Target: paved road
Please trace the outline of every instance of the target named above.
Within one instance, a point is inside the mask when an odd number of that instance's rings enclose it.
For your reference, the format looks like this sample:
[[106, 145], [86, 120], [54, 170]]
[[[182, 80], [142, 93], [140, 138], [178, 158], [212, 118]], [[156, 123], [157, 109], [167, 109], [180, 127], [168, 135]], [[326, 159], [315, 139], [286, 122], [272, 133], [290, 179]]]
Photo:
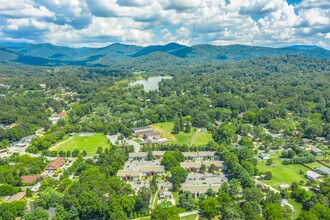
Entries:
[[[120, 146], [121, 145], [124, 145], [126, 143], [128, 145], [132, 145], [134, 148], [135, 152], [139, 152], [141, 147], [142, 146], [138, 143], [132, 140], [125, 138], [124, 141], [119, 141]], [[112, 144], [116, 144], [117, 139], [120, 134], [115, 134], [117, 135], [106, 135], [106, 136], [108, 139]]]

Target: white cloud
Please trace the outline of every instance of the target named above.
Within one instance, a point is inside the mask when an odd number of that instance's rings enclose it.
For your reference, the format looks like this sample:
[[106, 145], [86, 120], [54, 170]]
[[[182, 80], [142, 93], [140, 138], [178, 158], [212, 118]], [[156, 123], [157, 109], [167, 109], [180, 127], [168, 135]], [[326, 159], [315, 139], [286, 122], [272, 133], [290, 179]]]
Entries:
[[[290, 5], [284, 0], [189, 0], [57, 0], [0, 0], [0, 27], [1, 39], [9, 38], [31, 40], [37, 42], [50, 42], [63, 45], [98, 45], [115, 42], [145, 45], [152, 44], [168, 43], [173, 41], [186, 44], [214, 43], [223, 45], [230, 44], [243, 44], [277, 46], [292, 44], [315, 44], [330, 48], [329, 36], [330, 28], [330, 2], [326, 0], [303, 0], [300, 4]], [[33, 30], [38, 34], [32, 35]]]
[[53, 17], [54, 13], [48, 10], [46, 7], [42, 6], [37, 6], [33, 1], [27, 0], [0, 0], [0, 16], [12, 18], [19, 18], [40, 17]]

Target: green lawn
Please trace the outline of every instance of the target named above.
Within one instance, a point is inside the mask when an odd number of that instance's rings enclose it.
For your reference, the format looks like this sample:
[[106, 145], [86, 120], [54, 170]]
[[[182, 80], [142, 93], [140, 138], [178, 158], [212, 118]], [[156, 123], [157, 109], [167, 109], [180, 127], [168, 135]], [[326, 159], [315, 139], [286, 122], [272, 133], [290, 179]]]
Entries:
[[318, 168], [322, 166], [323, 166], [323, 165], [317, 162], [315, 162], [306, 164], [308, 166], [314, 169], [315, 167]]
[[295, 212], [293, 215], [293, 219], [297, 219], [300, 214], [302, 210], [302, 205], [301, 203], [297, 203], [295, 200], [290, 198], [289, 200], [288, 198], [289, 203], [294, 206]]
[[212, 141], [212, 134], [209, 132], [197, 132], [196, 134], [192, 145], [196, 146], [205, 145], [209, 142]]
[[[170, 133], [173, 131], [174, 126], [174, 122], [166, 122], [162, 123], [158, 123], [150, 126], [154, 129], [154, 130], [160, 132], [163, 138], [167, 138], [173, 143], [181, 144], [181, 145], [185, 144], [189, 146], [195, 132], [195, 128], [192, 128], [190, 133], [181, 132], [178, 134], [174, 134]], [[193, 145], [198, 146], [207, 144], [211, 139], [212, 141], [212, 135], [208, 132], [196, 132], [196, 133], [195, 137], [193, 141]]]
[[152, 197], [151, 203], [153, 203], [151, 205], [153, 210], [157, 205], [158, 203], [158, 190]]
[[299, 174], [300, 170], [304, 170], [304, 173], [309, 169], [299, 164], [282, 165], [280, 158], [278, 158], [278, 154], [275, 152], [270, 152], [272, 161], [273, 159], [273, 163], [271, 166], [267, 165], [266, 164], [266, 160], [259, 160], [258, 165], [258, 167], [261, 172], [271, 171], [272, 173], [273, 178], [270, 180], [263, 180], [263, 182], [277, 189], [280, 184], [290, 184], [293, 182], [298, 182], [298, 183], [302, 180], [306, 183], [307, 179], [304, 175], [304, 174]]
[[179, 204], [179, 193], [178, 192], [174, 192], [172, 193], [174, 200], [175, 198], [175, 204]]
[[188, 216], [182, 217], [181, 216], [180, 220], [195, 220], [197, 216], [197, 214], [193, 214]]
[[71, 151], [71, 152], [75, 149], [79, 149], [80, 151], [84, 151], [84, 149], [87, 153], [87, 155], [94, 155], [96, 152], [98, 147], [102, 147], [105, 148], [109, 146], [108, 140], [103, 134], [99, 133], [96, 133], [91, 136], [80, 136], [80, 134], [76, 134], [72, 137], [67, 135], [55, 145], [49, 149], [60, 151], [60, 150], [67, 151]]

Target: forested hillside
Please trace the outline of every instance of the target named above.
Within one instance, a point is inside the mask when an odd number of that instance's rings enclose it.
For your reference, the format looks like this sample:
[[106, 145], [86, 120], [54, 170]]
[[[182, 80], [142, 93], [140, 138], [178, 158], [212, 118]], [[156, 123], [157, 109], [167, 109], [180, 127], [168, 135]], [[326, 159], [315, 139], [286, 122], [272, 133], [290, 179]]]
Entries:
[[[49, 44], [35, 44], [7, 45], [6, 53], [12, 53], [12, 55], [6, 57], [0, 54], [0, 61], [11, 61], [25, 64], [36, 65], [76, 65], [99, 66], [123, 66], [135, 68], [139, 67], [138, 63], [151, 60], [151, 65], [159, 65], [160, 62], [164, 66], [179, 66], [183, 64], [192, 65], [200, 65], [204, 63], [218, 63], [232, 61], [240, 61], [258, 57], [272, 56], [295, 55], [317, 58], [330, 58], [330, 52], [320, 47], [297, 46], [282, 48], [275, 48], [238, 45], [223, 46], [207, 45], [196, 45], [190, 47], [174, 43], [163, 45], [142, 47], [131, 45], [125, 45], [116, 43], [102, 48], [73, 48], [57, 46]], [[1, 53], [4, 53], [3, 48]]]

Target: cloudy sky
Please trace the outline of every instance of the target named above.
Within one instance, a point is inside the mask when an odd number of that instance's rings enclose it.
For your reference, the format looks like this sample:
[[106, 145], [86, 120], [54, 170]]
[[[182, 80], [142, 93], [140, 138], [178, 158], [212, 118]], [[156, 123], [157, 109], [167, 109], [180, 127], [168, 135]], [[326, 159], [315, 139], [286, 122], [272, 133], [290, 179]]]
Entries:
[[208, 43], [219, 45], [237, 44], [270, 46], [277, 47], [296, 44], [318, 45], [330, 50], [330, 0], [196, 0], [0, 0], [0, 41], [5, 41], [39, 43], [49, 43], [74, 47], [89, 46], [95, 47], [104, 46], [116, 42], [139, 45], [164, 44], [170, 42], [176, 42], [188, 45]]

